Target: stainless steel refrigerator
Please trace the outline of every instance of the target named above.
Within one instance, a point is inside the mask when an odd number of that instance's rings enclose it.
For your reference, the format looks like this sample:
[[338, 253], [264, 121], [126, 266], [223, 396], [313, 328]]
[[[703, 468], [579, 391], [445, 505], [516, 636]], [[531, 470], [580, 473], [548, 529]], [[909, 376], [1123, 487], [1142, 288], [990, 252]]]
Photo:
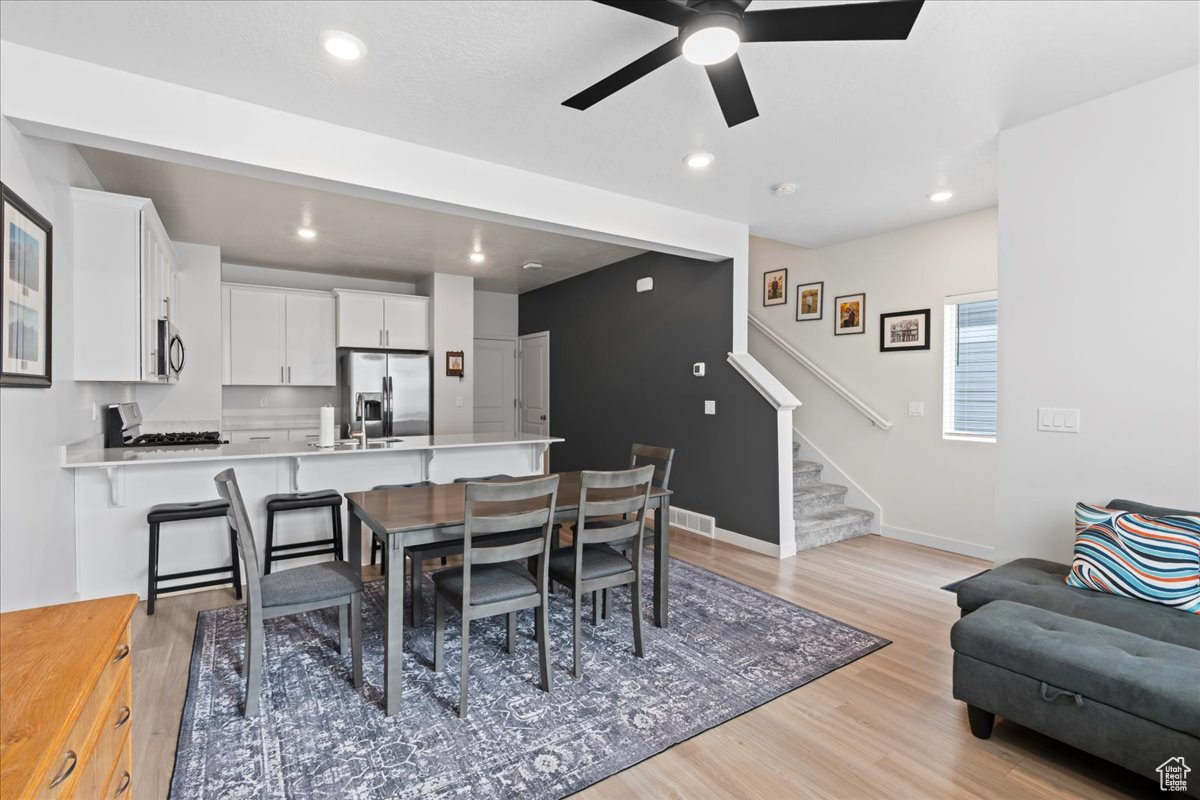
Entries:
[[364, 415], [368, 438], [414, 435], [427, 435], [431, 433], [431, 359], [427, 353], [388, 353], [361, 351], [348, 351], [340, 356], [339, 369], [343, 429], [349, 436], [359, 430], [362, 424], [357, 421], [356, 406], [359, 394], [363, 395]]

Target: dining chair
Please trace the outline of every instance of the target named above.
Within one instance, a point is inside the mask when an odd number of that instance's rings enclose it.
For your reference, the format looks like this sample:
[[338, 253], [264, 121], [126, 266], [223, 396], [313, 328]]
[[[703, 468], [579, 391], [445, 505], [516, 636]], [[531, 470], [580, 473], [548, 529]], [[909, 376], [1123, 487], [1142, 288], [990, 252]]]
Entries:
[[349, 649], [352, 656], [352, 683], [357, 690], [362, 687], [361, 596], [363, 588], [359, 567], [340, 560], [303, 566], [267, 575], [261, 573], [254, 537], [234, 470], [227, 469], [215, 476], [216, 490], [229, 504], [227, 517], [239, 540], [241, 557], [245, 564], [246, 592], [246, 648], [241, 672], [247, 683], [243, 712], [245, 717], [257, 716], [260, 704], [264, 629], [264, 620], [336, 606], [339, 617], [339, 652], [343, 654]]
[[[675, 449], [634, 443], [631, 448], [629, 467], [633, 468], [649, 464], [655, 467], [652, 483], [655, 488], [668, 489]], [[598, 624], [598, 618], [609, 619], [609, 593], [606, 588], [602, 593], [602, 603], [598, 605], [593, 600], [593, 624]], [[618, 545], [617, 549], [628, 557], [628, 548]]]
[[[466, 718], [468, 711], [468, 658], [470, 621], [503, 614], [507, 615], [507, 653], [515, 653], [516, 611], [535, 608], [535, 627], [539, 650], [541, 689], [549, 693], [553, 686], [549, 662], [548, 621], [548, 568], [551, 534], [559, 477], [552, 475], [526, 481], [506, 483], [468, 483], [465, 489], [464, 516], [463, 565], [434, 572], [435, 605], [434, 670], [441, 673], [444, 665], [444, 645], [447, 603], [460, 612], [462, 629], [459, 718]], [[509, 540], [487, 542], [494, 534], [510, 534], [528, 531], [532, 537], [516, 542]], [[526, 567], [526, 559], [537, 557], [537, 568], [533, 573]]]
[[[581, 601], [585, 594], [592, 594], [594, 621], [597, 592], [624, 585], [630, 585], [635, 655], [640, 658], [643, 654], [641, 611], [642, 544], [645, 526], [645, 513], [656, 467], [650, 464], [631, 469], [611, 472], [585, 471], [581, 473], [580, 496], [572, 546], [554, 551], [549, 560], [549, 574], [551, 581], [567, 587], [573, 596], [573, 677], [580, 678], [581, 626]], [[631, 547], [630, 554], [623, 554], [611, 545], [626, 543]], [[613, 498], [611, 490], [636, 489], [632, 495], [626, 491]], [[590, 498], [592, 490], [608, 490]]]

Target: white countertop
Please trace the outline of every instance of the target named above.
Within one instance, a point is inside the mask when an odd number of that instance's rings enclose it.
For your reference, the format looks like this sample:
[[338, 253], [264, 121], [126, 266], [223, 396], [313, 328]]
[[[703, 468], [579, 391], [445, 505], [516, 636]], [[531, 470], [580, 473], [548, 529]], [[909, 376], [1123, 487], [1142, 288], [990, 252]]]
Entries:
[[65, 448], [63, 467], [71, 469], [153, 464], [184, 463], [217, 460], [294, 457], [317, 457], [335, 455], [365, 455], [457, 448], [485, 447], [518, 444], [547, 444], [565, 441], [560, 438], [521, 433], [472, 433], [400, 437], [400, 441], [371, 443], [366, 450], [357, 444], [340, 444], [330, 448], [320, 448], [300, 442], [260, 441], [236, 444], [197, 446], [140, 447], [106, 449], [93, 445], [73, 445]]

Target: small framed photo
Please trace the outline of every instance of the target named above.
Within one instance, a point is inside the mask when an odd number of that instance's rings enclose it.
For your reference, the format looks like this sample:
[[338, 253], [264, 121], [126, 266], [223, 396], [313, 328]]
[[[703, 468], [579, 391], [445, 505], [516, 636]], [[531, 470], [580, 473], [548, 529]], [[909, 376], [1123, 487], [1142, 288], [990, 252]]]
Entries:
[[764, 273], [763, 281], [763, 306], [787, 305], [787, 269], [780, 269]]
[[5, 185], [0, 184], [3, 208], [2, 229], [2, 295], [0, 299], [0, 386], [42, 388], [51, 387], [52, 323], [52, 225]]
[[449, 377], [464, 377], [465, 371], [465, 357], [463, 351], [447, 351], [446, 356], [446, 375]]
[[835, 335], [861, 334], [865, 333], [865, 292], [835, 297], [835, 304], [834, 331]]
[[796, 289], [797, 302], [796, 313], [796, 321], [821, 320], [823, 315], [823, 282], [814, 282], [806, 284], [798, 285]]
[[880, 314], [880, 352], [923, 350], [930, 349], [929, 331], [930, 317], [930, 309], [908, 311]]

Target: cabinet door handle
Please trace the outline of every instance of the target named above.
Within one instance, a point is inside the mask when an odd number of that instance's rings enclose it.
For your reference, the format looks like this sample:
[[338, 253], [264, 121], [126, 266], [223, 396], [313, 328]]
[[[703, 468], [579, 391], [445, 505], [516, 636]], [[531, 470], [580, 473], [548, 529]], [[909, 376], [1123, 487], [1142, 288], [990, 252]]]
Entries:
[[127, 706], [122, 706], [120, 715], [112, 727], [115, 729], [120, 728], [128, 722], [131, 716], [131, 709]]
[[55, 788], [61, 784], [72, 774], [78, 763], [78, 758], [75, 751], [69, 750], [64, 756], [64, 765], [57, 776], [52, 781], [49, 788]]
[[291, 384], [292, 380], [291, 375], [291, 368], [289, 365], [287, 368], [287, 384]]
[[383, 346], [384, 342], [384, 332], [381, 328], [379, 332], [380, 346]]
[[390, 330], [386, 330], [385, 333], [385, 344], [389, 346], [390, 346]]
[[122, 796], [130, 788], [131, 780], [131, 775], [128, 771], [124, 771], [121, 783], [118, 787], [113, 796], [118, 797]]
[[266, 440], [268, 441], [272, 438], [269, 436], [252, 436], [248, 439], [252, 441], [257, 440]]
[[129, 645], [122, 643], [116, 650], [112, 659], [112, 663], [118, 662], [128, 657], [130, 650]]

